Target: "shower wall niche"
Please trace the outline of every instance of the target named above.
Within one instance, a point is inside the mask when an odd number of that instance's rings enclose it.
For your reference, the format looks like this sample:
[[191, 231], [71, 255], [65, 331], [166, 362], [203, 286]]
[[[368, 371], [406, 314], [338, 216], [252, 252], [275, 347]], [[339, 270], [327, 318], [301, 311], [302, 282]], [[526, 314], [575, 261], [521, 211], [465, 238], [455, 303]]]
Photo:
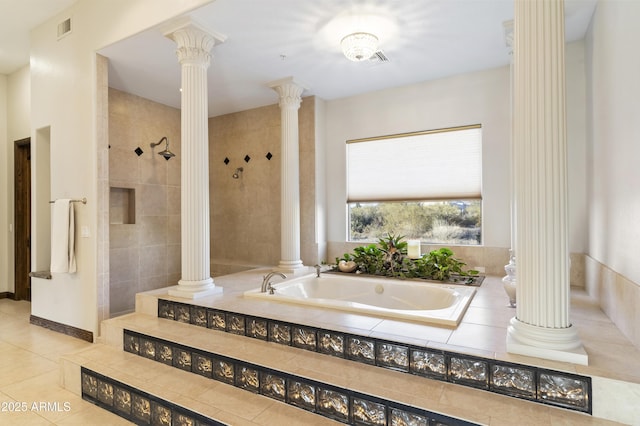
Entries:
[[109, 224], [135, 224], [135, 188], [130, 188], [110, 187], [109, 204]]

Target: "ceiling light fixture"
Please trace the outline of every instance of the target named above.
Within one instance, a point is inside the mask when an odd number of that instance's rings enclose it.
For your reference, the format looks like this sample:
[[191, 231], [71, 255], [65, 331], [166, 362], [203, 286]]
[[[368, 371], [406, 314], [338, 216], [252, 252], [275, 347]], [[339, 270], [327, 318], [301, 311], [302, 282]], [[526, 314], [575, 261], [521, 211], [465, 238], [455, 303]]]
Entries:
[[350, 60], [356, 62], [367, 60], [375, 53], [378, 47], [378, 38], [373, 34], [365, 32], [357, 32], [345, 36], [341, 41], [342, 50], [345, 56]]

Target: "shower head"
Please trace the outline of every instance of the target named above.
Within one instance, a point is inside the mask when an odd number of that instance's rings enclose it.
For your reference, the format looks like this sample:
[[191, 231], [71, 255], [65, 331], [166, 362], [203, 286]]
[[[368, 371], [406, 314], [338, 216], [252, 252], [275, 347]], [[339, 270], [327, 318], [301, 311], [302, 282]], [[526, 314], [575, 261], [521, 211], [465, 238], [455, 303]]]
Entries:
[[238, 179], [241, 175], [242, 171], [243, 173], [243, 169], [244, 168], [241, 167], [237, 168], [232, 176], [233, 179]]
[[159, 152], [158, 154], [161, 155], [167, 160], [168, 160], [176, 155], [170, 151], [168, 147], [169, 147], [169, 142], [166, 136], [156, 143], [151, 143], [150, 145], [152, 148], [159, 145], [164, 141], [166, 142], [165, 148], [164, 150]]

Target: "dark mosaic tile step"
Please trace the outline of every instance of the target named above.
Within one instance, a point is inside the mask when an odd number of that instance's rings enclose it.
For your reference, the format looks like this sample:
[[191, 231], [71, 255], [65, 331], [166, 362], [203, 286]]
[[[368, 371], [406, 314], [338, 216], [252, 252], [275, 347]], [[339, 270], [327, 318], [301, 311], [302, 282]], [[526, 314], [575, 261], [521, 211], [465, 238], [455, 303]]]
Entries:
[[139, 425], [168, 426], [225, 426], [226, 424], [204, 416], [135, 388], [81, 366], [81, 380], [82, 398], [129, 421]]
[[[476, 388], [505, 395], [592, 414], [592, 390], [590, 377], [467, 355], [463, 354], [368, 337], [227, 311], [158, 299], [158, 317], [234, 334], [307, 350], [406, 373]], [[151, 348], [148, 357], [156, 357]], [[143, 339], [140, 344], [145, 344]]]
[[[427, 426], [467, 426], [475, 424], [466, 421], [435, 413], [339, 387], [217, 354], [186, 346], [129, 330], [124, 330], [124, 351], [131, 353], [200, 375], [257, 394], [348, 424], [370, 426], [404, 425]], [[171, 359], [166, 358], [165, 354], [172, 354]], [[85, 385], [83, 376], [83, 395]]]

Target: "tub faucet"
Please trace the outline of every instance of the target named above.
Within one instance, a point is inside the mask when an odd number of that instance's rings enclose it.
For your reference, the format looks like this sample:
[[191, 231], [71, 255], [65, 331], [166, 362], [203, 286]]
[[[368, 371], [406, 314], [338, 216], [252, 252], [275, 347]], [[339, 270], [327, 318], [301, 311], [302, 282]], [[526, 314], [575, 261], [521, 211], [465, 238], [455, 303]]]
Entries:
[[281, 278], [285, 279], [288, 277], [284, 274], [279, 272], [272, 272], [263, 277], [263, 281], [261, 287], [261, 292], [264, 293], [268, 290], [269, 290], [270, 294], [273, 294], [274, 290], [270, 282], [271, 278], [275, 275], [279, 275]]
[[314, 266], [316, 270], [316, 275], [319, 279], [321, 272], [321, 266], [318, 264], [317, 264]]

